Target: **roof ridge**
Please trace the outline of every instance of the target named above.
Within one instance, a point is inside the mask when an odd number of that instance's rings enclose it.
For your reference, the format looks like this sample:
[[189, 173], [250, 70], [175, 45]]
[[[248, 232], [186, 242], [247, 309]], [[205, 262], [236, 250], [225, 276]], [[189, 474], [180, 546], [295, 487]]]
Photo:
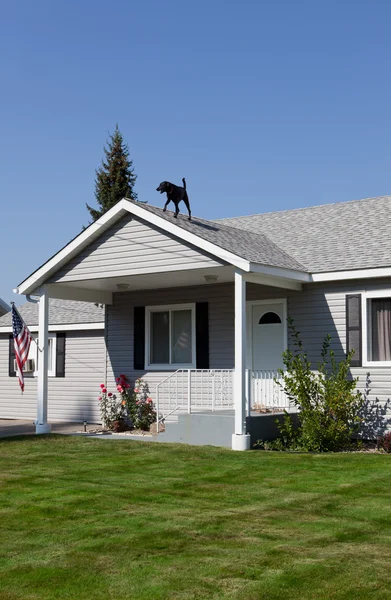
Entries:
[[381, 196], [369, 197], [360, 199], [344, 201], [327, 203], [317, 205], [298, 208], [290, 209], [286, 209], [275, 211], [271, 211], [260, 213], [255, 213], [247, 215], [243, 215], [232, 217], [228, 217], [216, 219], [215, 218], [214, 222], [231, 220], [260, 216], [264, 216], [274, 214], [290, 213], [302, 211], [308, 211], [313, 209], [320, 208], [327, 206], [343, 205], [355, 203], [359, 203], [371, 200], [391, 199], [391, 195], [385, 195]]

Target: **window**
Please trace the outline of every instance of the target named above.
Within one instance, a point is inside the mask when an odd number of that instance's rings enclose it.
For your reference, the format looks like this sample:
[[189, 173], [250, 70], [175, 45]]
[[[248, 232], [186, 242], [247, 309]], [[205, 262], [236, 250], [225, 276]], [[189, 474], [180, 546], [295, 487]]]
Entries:
[[363, 366], [391, 366], [391, 290], [381, 290], [377, 291], [365, 292], [362, 295], [362, 325], [363, 347]]
[[268, 324], [281, 324], [281, 321], [282, 322], [280, 317], [277, 313], [273, 312], [268, 312], [264, 314], [263, 314], [259, 321], [260, 326], [261, 325]]
[[193, 368], [195, 361], [195, 304], [178, 305], [157, 307], [146, 307], [146, 365], [152, 369], [172, 367], [177, 368]]
[[391, 362], [391, 298], [371, 298], [367, 300], [367, 351], [367, 358], [369, 362]]
[[[56, 376], [56, 334], [49, 333], [48, 338], [48, 375], [54, 377]], [[33, 340], [30, 345], [29, 355], [28, 358], [34, 360], [34, 371], [31, 375], [38, 376], [38, 363], [40, 359], [41, 352], [38, 350], [39, 342], [37, 334], [32, 334], [33, 339], [37, 342], [36, 344]]]

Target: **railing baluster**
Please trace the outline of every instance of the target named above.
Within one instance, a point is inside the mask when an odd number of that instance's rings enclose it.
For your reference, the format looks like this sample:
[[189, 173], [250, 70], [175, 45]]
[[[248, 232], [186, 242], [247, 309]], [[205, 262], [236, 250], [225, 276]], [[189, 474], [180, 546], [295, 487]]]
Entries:
[[215, 403], [216, 385], [216, 377], [211, 372], [212, 380], [212, 411], [216, 410], [215, 409]]
[[191, 371], [189, 368], [188, 373], [188, 412], [190, 415], [191, 411]]

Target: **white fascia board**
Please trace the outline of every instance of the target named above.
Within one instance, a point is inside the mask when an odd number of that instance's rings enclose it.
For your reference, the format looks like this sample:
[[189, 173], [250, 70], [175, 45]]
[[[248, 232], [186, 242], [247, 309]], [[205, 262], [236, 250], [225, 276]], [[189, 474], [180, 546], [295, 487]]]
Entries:
[[263, 285], [280, 288], [297, 291], [302, 291], [302, 283], [281, 278], [274, 277], [267, 275], [251, 273], [244, 275], [245, 282], [252, 283], [259, 285]]
[[[91, 323], [69, 324], [49, 325], [49, 332], [72, 331], [100, 330], [104, 330], [104, 322], [99, 322], [97, 323]], [[0, 333], [12, 333], [12, 326], [0, 326]], [[32, 333], [38, 332], [38, 325], [31, 326], [27, 326]]]
[[257, 263], [250, 262], [250, 272], [260, 274], [269, 275], [269, 276], [281, 278], [293, 281], [297, 281], [303, 283], [309, 283], [311, 280], [311, 276], [309, 273], [302, 271], [296, 271], [296, 270], [277, 267], [268, 266]]
[[20, 284], [13, 292], [23, 295], [31, 294], [49, 278], [54, 273], [101, 235], [106, 230], [110, 227], [126, 213], [129, 202], [125, 200], [122, 200], [106, 213], [82, 232]]
[[5, 310], [7, 311], [5, 312], [10, 312], [11, 310], [11, 306], [10, 306], [0, 298], [0, 307], [1, 307]]
[[335, 281], [359, 279], [388, 277], [391, 276], [391, 267], [379, 267], [381, 268], [364, 269], [341, 271], [335, 272], [313, 273], [311, 276], [311, 282], [322, 282]]

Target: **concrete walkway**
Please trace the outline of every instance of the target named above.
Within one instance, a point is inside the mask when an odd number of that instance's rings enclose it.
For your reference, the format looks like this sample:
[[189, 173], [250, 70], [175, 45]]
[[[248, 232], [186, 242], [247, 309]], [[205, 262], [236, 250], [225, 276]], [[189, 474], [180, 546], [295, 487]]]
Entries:
[[[7, 419], [0, 419], [0, 438], [24, 435], [35, 435], [35, 426], [32, 421]], [[80, 423], [52, 423], [52, 433], [65, 434], [74, 434], [83, 430], [83, 425]], [[87, 426], [87, 431], [89, 427], [96, 428], [96, 425]]]

